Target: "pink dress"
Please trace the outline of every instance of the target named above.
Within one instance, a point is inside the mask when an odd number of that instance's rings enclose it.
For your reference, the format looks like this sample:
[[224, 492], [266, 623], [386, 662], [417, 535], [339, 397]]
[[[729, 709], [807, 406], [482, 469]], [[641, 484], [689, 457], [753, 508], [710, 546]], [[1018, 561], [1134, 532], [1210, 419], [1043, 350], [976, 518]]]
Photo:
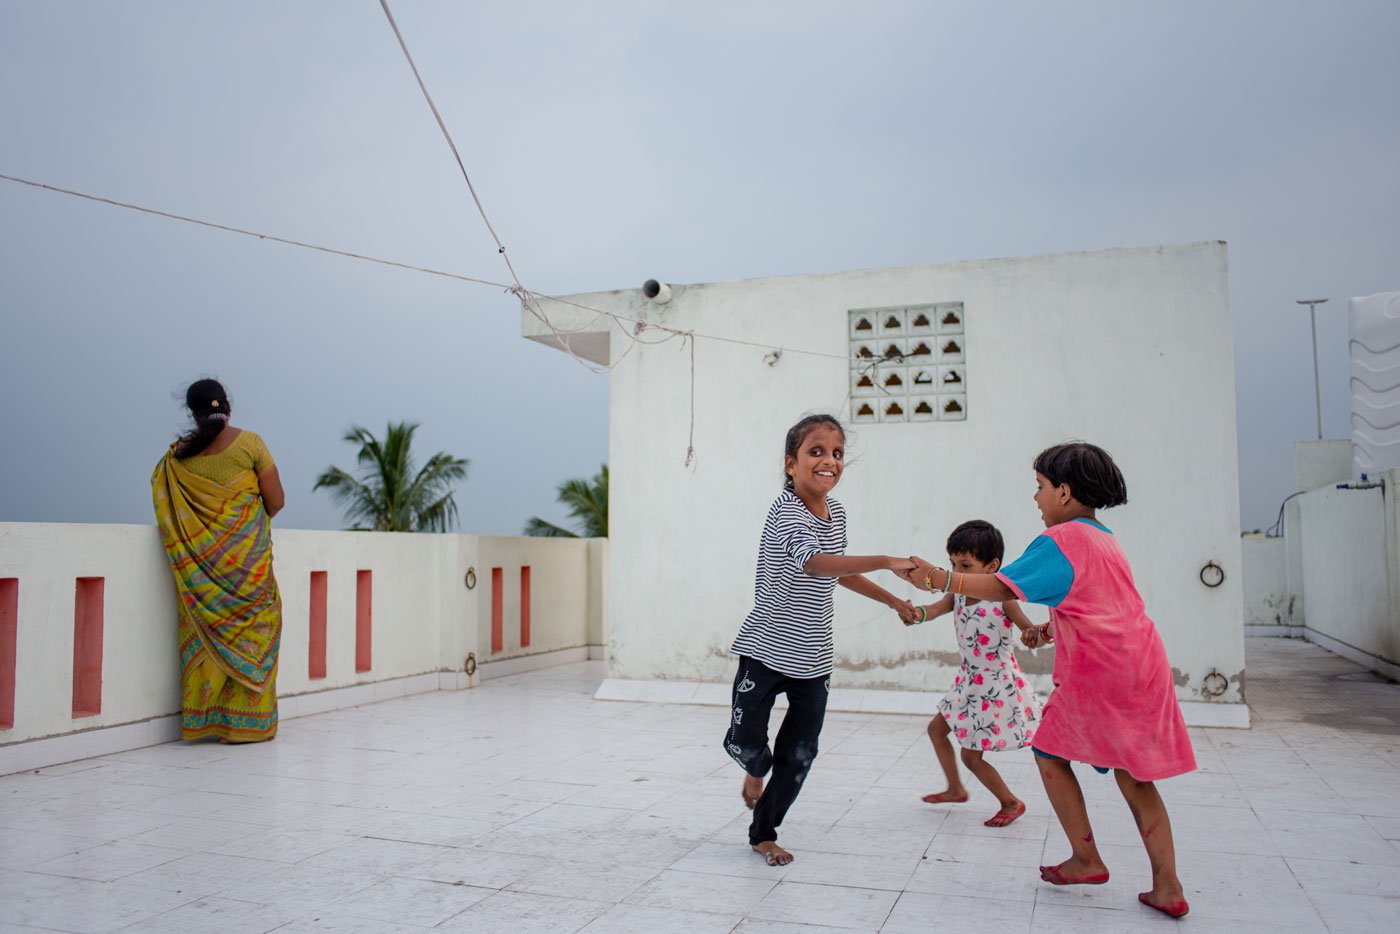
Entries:
[[1111, 531], [1090, 520], [1074, 520], [1048, 528], [1021, 557], [996, 575], [1022, 600], [1054, 607], [1052, 630], [1055, 639], [1054, 690], [1046, 704], [1034, 741], [1034, 749], [1049, 755], [1103, 767], [1124, 769], [1139, 781], [1155, 781], [1196, 769], [1193, 750], [1176, 697], [1164, 645], [1135, 587], [1128, 562]]
[[1031, 743], [1039, 716], [1039, 707], [1033, 691], [1021, 673], [1013, 651], [1013, 635], [1016, 631], [999, 604], [987, 601], [967, 605], [965, 596], [955, 595], [954, 600], [955, 629], [962, 657], [961, 671], [955, 677], [952, 691], [939, 702], [937, 710], [948, 722], [961, 746], [980, 751], [997, 751], [1023, 748]]

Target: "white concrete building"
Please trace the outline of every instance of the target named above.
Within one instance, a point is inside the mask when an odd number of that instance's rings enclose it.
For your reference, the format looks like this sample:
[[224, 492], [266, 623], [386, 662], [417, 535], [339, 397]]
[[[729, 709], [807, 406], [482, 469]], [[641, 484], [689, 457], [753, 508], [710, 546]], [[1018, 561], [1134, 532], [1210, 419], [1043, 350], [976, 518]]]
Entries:
[[[983, 517], [1003, 530], [1011, 559], [1040, 531], [1030, 462], [1039, 449], [1070, 437], [1091, 440], [1112, 452], [1128, 480], [1130, 503], [1102, 517], [1120, 538], [1166, 645], [1189, 722], [1245, 726], [1234, 376], [1226, 246], [1206, 243], [666, 287], [652, 300], [635, 288], [551, 300], [523, 316], [523, 335], [613, 368], [610, 379], [611, 563], [607, 637], [611, 676], [599, 696], [725, 701], [734, 666], [727, 649], [750, 606], [757, 541], [767, 507], [780, 488], [782, 442], [787, 428], [806, 412], [836, 412], [849, 426], [850, 465], [836, 494], [849, 508], [850, 553], [920, 554], [937, 560], [949, 530], [965, 519]], [[847, 709], [928, 710], [930, 693], [947, 690], [959, 658], [949, 625], [902, 628], [888, 610], [838, 589], [834, 704]], [[1048, 689], [1049, 652], [1021, 657]], [[694, 333], [694, 342], [667, 339], [666, 329]], [[890, 588], [904, 586], [887, 573], [879, 581]]]

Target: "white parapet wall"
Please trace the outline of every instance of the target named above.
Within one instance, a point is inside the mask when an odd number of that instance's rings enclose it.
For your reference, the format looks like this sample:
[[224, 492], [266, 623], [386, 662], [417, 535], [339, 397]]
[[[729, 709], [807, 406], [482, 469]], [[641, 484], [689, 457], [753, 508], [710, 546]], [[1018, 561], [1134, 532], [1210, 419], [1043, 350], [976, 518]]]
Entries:
[[1292, 593], [1289, 586], [1286, 543], [1283, 537], [1248, 536], [1242, 539], [1242, 590], [1246, 635], [1302, 637], [1302, 609], [1300, 597]]
[[1382, 475], [1383, 486], [1357, 489], [1322, 489], [1301, 496], [1299, 528], [1287, 532], [1301, 536], [1307, 638], [1392, 678], [1400, 681], [1400, 552], [1397, 548], [1397, 536], [1400, 532], [1400, 513], [1396, 501], [1400, 470], [1389, 470]]
[[[471, 687], [482, 678], [601, 654], [607, 540], [484, 537], [459, 535], [300, 531], [274, 531], [274, 567], [283, 599], [283, 629], [277, 678], [282, 718], [422, 691]], [[0, 774], [178, 737], [179, 685], [174, 584], [158, 535], [152, 526], [0, 523], [0, 603], [0, 620], [9, 612], [14, 634], [13, 655], [0, 638], [0, 666], [13, 665], [13, 724], [0, 727]], [[78, 589], [100, 580], [102, 626], [100, 711], [74, 713], [75, 613]], [[325, 675], [312, 678], [310, 632], [312, 573], [325, 573]], [[357, 670], [357, 616], [362, 573], [369, 593], [369, 670]]]
[[1287, 505], [1282, 537], [1244, 539], [1245, 574], [1244, 605], [1248, 632], [1263, 635], [1284, 635], [1307, 639], [1394, 680], [1400, 680], [1400, 490], [1400, 470], [1388, 470], [1368, 483], [1350, 482], [1305, 492]]
[[1295, 491], [1304, 492], [1347, 481], [1353, 478], [1353, 444], [1347, 439], [1297, 440], [1294, 445]]
[[[540, 306], [557, 331], [529, 312], [521, 317], [524, 336], [573, 352], [615, 367], [610, 376], [611, 566], [609, 661], [613, 681], [723, 684], [734, 676], [729, 646], [751, 604], [757, 544], [767, 507], [780, 488], [783, 434], [801, 415], [815, 411], [838, 413], [849, 422], [849, 465], [835, 495], [849, 510], [850, 554], [918, 554], [941, 561], [947, 534], [964, 519], [985, 518], [1002, 529], [1012, 558], [1042, 530], [1032, 497], [1034, 454], [1050, 444], [1076, 437], [1101, 444], [1114, 455], [1127, 477], [1131, 503], [1102, 516], [1119, 537], [1168, 650], [1179, 697], [1193, 723], [1246, 725], [1234, 374], [1226, 246], [1208, 243], [673, 286], [667, 304], [647, 300], [640, 288], [576, 295]], [[940, 692], [948, 689], [960, 660], [950, 625], [904, 628], [887, 609], [838, 589], [834, 689], [855, 691], [861, 709], [875, 709], [881, 692]], [[860, 388], [858, 317], [869, 308], [877, 333], [889, 314], [903, 316], [905, 335], [869, 342], [878, 356], [893, 342], [913, 356], [925, 340], [934, 352], [878, 374], [901, 377], [904, 414], [889, 409], [883, 388]], [[937, 397], [936, 415], [918, 415], [913, 384], [928, 385], [924, 370], [941, 384], [956, 375], [965, 392]], [[1022, 655], [1040, 690], [1049, 688], [1050, 651]], [[685, 344], [635, 322], [705, 335]], [[1200, 572], [1211, 562], [1225, 572], [1219, 587], [1203, 586]], [[633, 319], [623, 331], [583, 305]], [[912, 597], [890, 574], [877, 581]], [[878, 414], [861, 417], [858, 408], [873, 401]], [[942, 335], [945, 310], [957, 339]], [[938, 311], [916, 326], [916, 309]], [[635, 688], [611, 683], [604, 690], [626, 694]]]

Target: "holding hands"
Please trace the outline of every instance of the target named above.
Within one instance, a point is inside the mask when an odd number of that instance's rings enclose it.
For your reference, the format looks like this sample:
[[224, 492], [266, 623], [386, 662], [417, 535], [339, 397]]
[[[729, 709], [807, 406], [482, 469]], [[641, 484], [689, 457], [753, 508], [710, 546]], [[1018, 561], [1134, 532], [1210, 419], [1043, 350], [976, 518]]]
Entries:
[[975, 601], [981, 599], [991, 600], [1000, 604], [1009, 621], [1019, 629], [1022, 644], [1030, 649], [1053, 644], [1051, 623], [1036, 625], [1029, 620], [1013, 598], [1014, 592], [1002, 582], [992, 577], [1000, 565], [1000, 558], [988, 562], [961, 553], [949, 556], [959, 569], [943, 568], [914, 555], [905, 561], [891, 560], [890, 569], [908, 583], [921, 590], [942, 593], [942, 598], [929, 606], [911, 608], [919, 616], [906, 615], [903, 608], [899, 608], [901, 620], [908, 626], [951, 612], [955, 607], [954, 594], [967, 595]]
[[[902, 623], [907, 626], [920, 622], [922, 615], [918, 607], [908, 600], [901, 600], [893, 605]], [[889, 556], [887, 560], [887, 568], [905, 580], [909, 579], [906, 575], [915, 571], [917, 566], [914, 560]]]
[[906, 626], [910, 626], [922, 621], [921, 617], [920, 608], [916, 606], [910, 601], [906, 600], [895, 607], [897, 613], [902, 623]]
[[912, 585], [924, 590], [947, 590], [951, 581], [951, 571], [936, 566], [916, 556], [911, 556], [906, 563], [908, 568], [892, 568], [896, 574]]
[[1051, 623], [1048, 622], [1038, 626], [1032, 626], [1021, 631], [1021, 642], [1026, 647], [1032, 649], [1053, 644], [1054, 640], [1051, 630]]

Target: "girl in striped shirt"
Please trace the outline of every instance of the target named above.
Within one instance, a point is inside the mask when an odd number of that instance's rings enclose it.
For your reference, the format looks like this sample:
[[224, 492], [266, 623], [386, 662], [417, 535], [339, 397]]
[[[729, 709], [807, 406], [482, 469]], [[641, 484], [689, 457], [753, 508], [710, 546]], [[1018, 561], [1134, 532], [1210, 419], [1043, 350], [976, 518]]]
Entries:
[[[746, 770], [742, 797], [755, 814], [749, 829], [749, 845], [774, 867], [791, 863], [793, 855], [776, 844], [777, 829], [797, 795], [817, 753], [833, 665], [833, 596], [836, 583], [895, 609], [906, 623], [917, 616], [913, 606], [861, 575], [878, 570], [903, 571], [915, 566], [911, 560], [889, 556], [844, 556], [847, 540], [844, 506], [827, 496], [839, 481], [844, 468], [845, 434], [838, 420], [825, 414], [805, 417], [788, 431], [785, 444], [784, 488], [770, 508], [760, 542], [753, 606], [730, 651], [740, 657], [732, 694], [731, 721], [723, 743], [728, 754]], [[768, 720], [778, 694], [787, 694], [789, 707], [772, 749], [768, 743]]]

